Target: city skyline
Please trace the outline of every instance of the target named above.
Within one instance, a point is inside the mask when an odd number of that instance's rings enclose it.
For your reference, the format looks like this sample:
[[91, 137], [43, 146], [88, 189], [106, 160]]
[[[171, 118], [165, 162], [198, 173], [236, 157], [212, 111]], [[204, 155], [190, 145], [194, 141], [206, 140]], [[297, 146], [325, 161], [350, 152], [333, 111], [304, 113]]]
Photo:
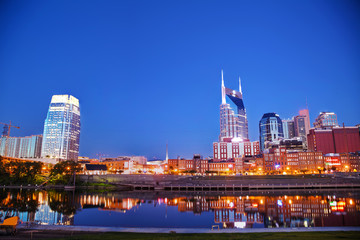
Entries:
[[[28, 136], [42, 133], [43, 124], [51, 95], [69, 94], [77, 97], [82, 103], [82, 122], [80, 155], [93, 156], [100, 152], [111, 156], [122, 155], [143, 155], [165, 159], [166, 141], [169, 147], [169, 159], [179, 156], [190, 157], [195, 153], [212, 156], [212, 142], [217, 141], [219, 134], [219, 107], [221, 100], [219, 88], [220, 70], [225, 69], [227, 86], [236, 90], [238, 76], [241, 76], [247, 112], [250, 141], [259, 140], [258, 123], [265, 112], [277, 112], [282, 119], [290, 118], [309, 105], [311, 127], [319, 112], [328, 111], [337, 113], [339, 125], [353, 126], [359, 124], [360, 114], [353, 106], [360, 102], [357, 93], [360, 89], [358, 66], [360, 62], [359, 27], [358, 5], [350, 1], [338, 2], [332, 1], [314, 3], [306, 1], [302, 4], [281, 2], [279, 9], [272, 4], [264, 2], [258, 7], [248, 2], [229, 2], [222, 4], [217, 1], [208, 4], [201, 18], [197, 14], [203, 7], [201, 2], [181, 4], [160, 2], [140, 7], [133, 3], [85, 4], [79, 0], [73, 8], [55, 1], [50, 3], [40, 1], [36, 3], [28, 3], [22, 8], [11, 2], [4, 3], [0, 23], [0, 80], [3, 92], [0, 98], [1, 122], [10, 121], [22, 128], [11, 131], [11, 136]], [[123, 13], [127, 9], [137, 10], [135, 18]], [[80, 13], [75, 9], [86, 8], [85, 13]], [[96, 13], [99, 18], [93, 19], [90, 13]], [[184, 19], [181, 10], [190, 17]], [[60, 9], [59, 13], [53, 12], [53, 8]], [[62, 16], [64, 12], [68, 15], [68, 20]], [[295, 12], [294, 8], [300, 8], [301, 12]], [[262, 21], [256, 18], [263, 14]]]

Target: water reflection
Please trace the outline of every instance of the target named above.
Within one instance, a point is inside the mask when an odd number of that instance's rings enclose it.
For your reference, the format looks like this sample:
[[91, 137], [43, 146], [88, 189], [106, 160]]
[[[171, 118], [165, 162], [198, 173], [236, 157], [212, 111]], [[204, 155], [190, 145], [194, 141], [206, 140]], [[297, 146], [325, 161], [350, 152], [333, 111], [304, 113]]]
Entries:
[[210, 227], [215, 224], [223, 228], [249, 228], [302, 227], [356, 226], [360, 226], [360, 201], [358, 197], [339, 197], [335, 195], [322, 195], [308, 196], [304, 195], [260, 196], [219, 196], [147, 197], [140, 196], [136, 197], [124, 197], [124, 193], [76, 193], [72, 192], [7, 190], [3, 189], [0, 193], [0, 217], [18, 215], [23, 222], [30, 223], [57, 225], [73, 225], [143, 227]]

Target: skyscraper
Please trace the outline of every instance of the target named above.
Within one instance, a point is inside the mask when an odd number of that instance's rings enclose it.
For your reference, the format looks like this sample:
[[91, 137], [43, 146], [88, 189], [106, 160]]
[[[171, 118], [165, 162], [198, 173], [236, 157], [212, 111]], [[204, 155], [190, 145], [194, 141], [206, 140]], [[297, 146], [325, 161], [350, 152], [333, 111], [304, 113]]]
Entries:
[[307, 109], [302, 109], [304, 110], [299, 110], [299, 114], [300, 116], [304, 116], [305, 118], [304, 117], [305, 125], [305, 129], [306, 133], [305, 137], [306, 139], [306, 135], [309, 133], [311, 126], [310, 121], [309, 110]]
[[284, 138], [286, 139], [290, 139], [295, 137], [295, 133], [294, 120], [292, 119], [285, 119], [287, 120], [282, 120], [283, 128]]
[[278, 114], [274, 113], [265, 113], [259, 123], [260, 139], [260, 145], [261, 151], [263, 151], [265, 147], [265, 142], [270, 141], [279, 140], [279, 139], [284, 137], [283, 130], [282, 122]]
[[307, 134], [306, 123], [306, 116], [302, 116], [300, 115], [294, 117], [295, 135], [304, 139], [305, 141], [306, 139]]
[[[248, 124], [245, 107], [243, 102], [241, 84], [239, 77], [239, 91], [233, 90], [225, 87], [224, 84], [223, 71], [222, 73], [222, 84], [221, 88], [222, 96], [222, 103], [220, 106], [220, 132], [219, 141], [221, 142], [226, 141], [230, 141], [234, 139], [238, 141], [248, 140]], [[237, 113], [231, 108], [230, 104], [226, 103], [226, 96], [236, 105], [237, 109]]]
[[78, 157], [79, 149], [80, 127], [80, 108], [78, 99], [70, 95], [53, 95], [51, 101], [44, 126], [42, 149], [41, 157], [48, 157], [77, 161]]

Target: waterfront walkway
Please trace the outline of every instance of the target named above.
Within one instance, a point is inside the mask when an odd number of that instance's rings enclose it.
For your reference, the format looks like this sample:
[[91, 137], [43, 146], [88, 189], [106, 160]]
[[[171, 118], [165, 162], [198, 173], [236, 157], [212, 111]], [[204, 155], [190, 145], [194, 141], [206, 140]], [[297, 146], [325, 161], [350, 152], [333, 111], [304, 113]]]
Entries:
[[29, 227], [20, 225], [17, 229], [23, 230], [50, 231], [48, 230], [55, 231], [84, 232], [121, 232], [144, 233], [170, 233], [174, 232], [179, 233], [249, 233], [272, 232], [312, 232], [335, 231], [360, 231], [360, 227], [322, 227], [300, 228], [245, 228], [219, 229], [197, 228], [135, 228], [113, 227], [86, 226], [62, 226], [58, 225], [52, 226], [47, 225], [45, 226], [41, 225], [37, 225]]

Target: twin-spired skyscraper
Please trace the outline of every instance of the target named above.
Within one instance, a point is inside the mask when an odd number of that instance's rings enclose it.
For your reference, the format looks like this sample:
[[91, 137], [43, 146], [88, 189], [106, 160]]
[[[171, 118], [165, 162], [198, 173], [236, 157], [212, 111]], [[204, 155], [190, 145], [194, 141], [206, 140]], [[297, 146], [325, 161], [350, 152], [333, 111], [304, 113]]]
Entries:
[[[245, 108], [242, 97], [242, 92], [240, 78], [239, 79], [239, 91], [233, 90], [225, 87], [224, 83], [223, 72], [221, 72], [222, 76], [222, 84], [221, 88], [222, 96], [222, 103], [220, 106], [220, 133], [219, 140], [220, 142], [229, 141], [233, 140], [238, 141], [248, 140], [248, 122]], [[226, 101], [226, 96], [236, 105], [237, 109], [237, 114], [234, 111]]]
[[79, 152], [80, 124], [80, 108], [78, 99], [70, 95], [53, 95], [51, 101], [45, 122], [43, 135], [42, 150], [41, 156], [61, 159], [77, 161]]

